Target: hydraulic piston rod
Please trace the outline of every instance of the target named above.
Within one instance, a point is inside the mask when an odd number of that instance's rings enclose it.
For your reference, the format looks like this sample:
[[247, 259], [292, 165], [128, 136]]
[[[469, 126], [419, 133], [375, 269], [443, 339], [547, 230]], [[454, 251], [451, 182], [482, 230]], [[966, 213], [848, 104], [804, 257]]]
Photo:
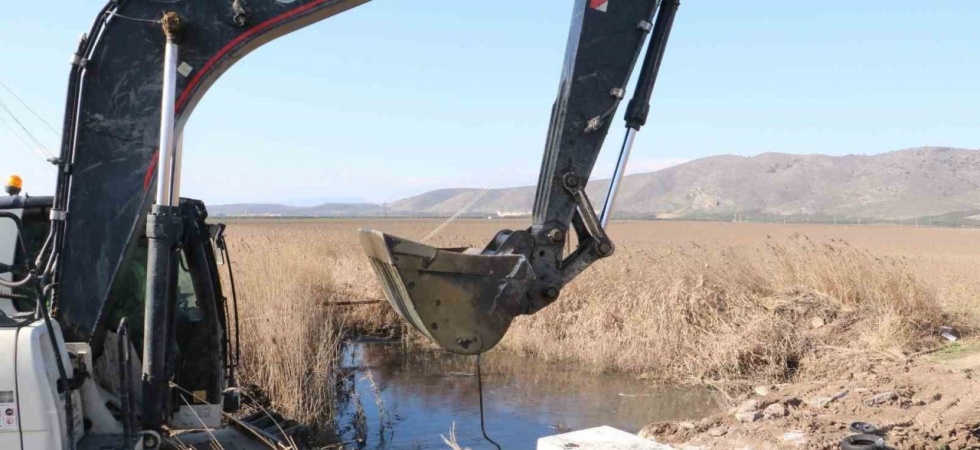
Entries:
[[609, 188], [600, 217], [600, 225], [605, 229], [611, 216], [614, 203], [618, 194], [620, 184], [624, 176], [627, 164], [636, 136], [637, 130], [633, 128], [628, 128], [624, 142], [621, 149]]
[[169, 35], [165, 47], [161, 115], [161, 121], [157, 167], [159, 171], [156, 195], [156, 204], [160, 206], [175, 206], [175, 189], [177, 176], [175, 172], [178, 166], [175, 141], [175, 114], [177, 65], [179, 46]]

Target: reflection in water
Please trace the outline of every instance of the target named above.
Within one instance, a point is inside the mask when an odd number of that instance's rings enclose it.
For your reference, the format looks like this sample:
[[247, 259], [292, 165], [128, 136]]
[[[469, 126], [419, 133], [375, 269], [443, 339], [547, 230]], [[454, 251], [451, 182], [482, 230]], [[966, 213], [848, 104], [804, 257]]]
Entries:
[[[643, 381], [627, 376], [580, 371], [571, 366], [545, 363], [498, 352], [491, 352], [483, 358], [484, 400], [488, 435], [507, 449], [534, 449], [539, 437], [576, 429], [607, 425], [634, 432], [653, 421], [666, 420], [699, 419], [716, 411], [718, 403], [710, 391], [699, 389], [649, 388]], [[345, 353], [344, 366], [359, 369], [353, 375], [367, 425], [368, 449], [446, 449], [439, 435], [447, 435], [455, 422], [457, 439], [462, 446], [477, 448], [492, 447], [483, 440], [480, 430], [475, 359], [441, 352], [404, 352], [398, 344], [359, 343], [349, 345]], [[355, 401], [342, 405], [341, 433], [351, 441], [354, 435], [352, 423], [356, 412]], [[392, 425], [380, 436], [381, 423], [385, 422], [375, 401], [378, 390]]]

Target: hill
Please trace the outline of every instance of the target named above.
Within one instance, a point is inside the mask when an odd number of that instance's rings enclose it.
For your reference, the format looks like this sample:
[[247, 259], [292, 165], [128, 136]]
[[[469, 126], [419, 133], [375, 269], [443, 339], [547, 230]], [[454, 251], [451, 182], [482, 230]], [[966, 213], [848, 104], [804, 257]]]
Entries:
[[[666, 218], [730, 218], [736, 213], [749, 217], [794, 218], [807, 217], [816, 221], [843, 218], [892, 221], [933, 217], [939, 220], [972, 220], [980, 211], [980, 151], [938, 147], [925, 147], [871, 155], [826, 156], [766, 153], [751, 157], [726, 155], [704, 158], [654, 172], [626, 176], [618, 198], [616, 212], [621, 217]], [[483, 189], [438, 189], [387, 205], [387, 214], [409, 216], [447, 216], [453, 214], [476, 197]], [[382, 206], [363, 204], [330, 204], [309, 208], [299, 208], [282, 205], [230, 205], [213, 208], [226, 214], [237, 213], [324, 216], [368, 216], [381, 214]], [[469, 215], [492, 216], [528, 215], [532, 209], [534, 187], [491, 189], [469, 209]], [[591, 182], [588, 192], [595, 205], [601, 205], [608, 185], [607, 179]]]

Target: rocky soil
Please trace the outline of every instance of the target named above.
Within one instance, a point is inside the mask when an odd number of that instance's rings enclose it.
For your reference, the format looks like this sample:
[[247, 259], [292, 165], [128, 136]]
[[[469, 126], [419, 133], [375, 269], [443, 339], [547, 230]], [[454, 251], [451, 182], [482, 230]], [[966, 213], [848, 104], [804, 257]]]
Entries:
[[639, 435], [684, 449], [839, 449], [841, 440], [854, 433], [848, 429], [851, 422], [868, 422], [877, 427], [889, 449], [973, 449], [980, 447], [980, 343], [954, 343], [937, 352], [918, 356], [901, 362], [871, 361], [866, 358], [856, 358], [850, 370], [846, 370], [841, 378], [832, 382], [820, 382], [757, 386], [752, 392], [741, 396], [730, 410], [697, 422], [666, 422], [650, 424]]

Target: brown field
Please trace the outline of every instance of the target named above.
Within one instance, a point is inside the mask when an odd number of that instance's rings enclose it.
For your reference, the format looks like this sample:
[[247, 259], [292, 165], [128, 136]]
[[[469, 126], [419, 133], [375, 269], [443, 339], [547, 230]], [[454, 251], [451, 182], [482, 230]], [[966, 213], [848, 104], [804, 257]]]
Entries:
[[[618, 248], [614, 257], [598, 263], [564, 290], [560, 301], [535, 316], [519, 318], [499, 349], [545, 359], [577, 362], [598, 371], [609, 370], [640, 374], [658, 381], [736, 386], [751, 382], [812, 380], [835, 376], [843, 358], [860, 354], [873, 360], [897, 360], [940, 344], [935, 332], [940, 325], [952, 325], [967, 334], [980, 323], [976, 310], [980, 303], [980, 230], [871, 226], [628, 221], [614, 223], [609, 230]], [[330, 301], [379, 298], [382, 294], [357, 241], [356, 229], [369, 226], [411, 239], [420, 239], [442, 222], [438, 220], [337, 220], [230, 220], [228, 235], [241, 295], [245, 359], [243, 381], [263, 386], [279, 407], [303, 420], [329, 413], [337, 347], [342, 332], [394, 334], [400, 327], [386, 304], [352, 307], [330, 307]], [[461, 220], [449, 226], [431, 243], [444, 246], [483, 246], [499, 229], [527, 227], [524, 221]], [[325, 392], [322, 398], [304, 393]]]

